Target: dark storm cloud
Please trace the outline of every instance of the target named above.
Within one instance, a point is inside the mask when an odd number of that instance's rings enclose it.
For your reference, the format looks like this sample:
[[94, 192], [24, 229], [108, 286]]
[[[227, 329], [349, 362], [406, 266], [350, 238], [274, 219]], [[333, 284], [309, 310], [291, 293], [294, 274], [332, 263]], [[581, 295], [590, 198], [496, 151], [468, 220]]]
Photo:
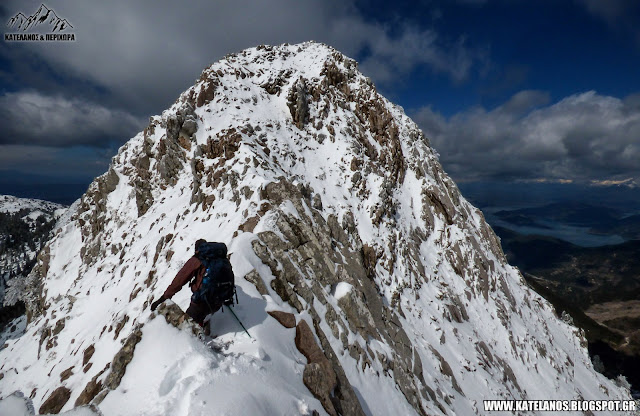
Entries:
[[72, 179], [81, 177], [84, 181], [104, 173], [112, 156], [116, 153], [117, 149], [97, 149], [93, 147], [78, 146], [65, 148], [34, 145], [0, 145], [0, 182], [20, 182], [26, 178], [38, 176], [44, 179], [46, 183], [52, 183], [62, 178]]
[[[227, 54], [260, 44], [296, 43], [308, 40], [322, 41], [353, 57], [367, 50], [367, 54], [361, 63], [363, 70], [377, 82], [387, 82], [420, 66], [426, 66], [458, 82], [467, 78], [475, 63], [483, 58], [482, 52], [469, 49], [463, 39], [445, 39], [433, 31], [400, 22], [397, 28], [365, 20], [351, 3], [342, 1], [254, 0], [220, 1], [215, 2], [200, 0], [183, 3], [166, 0], [126, 2], [122, 0], [106, 2], [92, 2], [90, 7], [84, 0], [69, 0], [51, 7], [72, 23], [78, 40], [71, 44], [55, 44], [11, 45], [27, 48], [56, 71], [103, 87], [117, 99], [109, 103], [132, 112], [149, 114], [161, 111], [173, 102], [179, 93], [191, 85], [205, 67]], [[10, 0], [5, 7], [11, 14], [21, 10], [27, 12], [38, 7], [39, 3]], [[31, 71], [36, 73], [40, 63], [33, 61]]]
[[548, 94], [537, 91], [521, 91], [505, 103], [490, 111], [478, 107], [455, 115], [447, 119], [430, 108], [422, 108], [414, 117], [441, 156], [444, 167], [458, 180], [491, 179], [509, 179], [593, 181], [640, 178], [640, 101], [637, 94], [623, 100], [613, 97], [599, 95], [593, 91], [570, 96], [552, 105], [548, 105]]
[[[426, 67], [459, 83], [469, 77], [475, 66], [486, 59], [482, 52], [470, 49], [462, 39], [445, 37], [431, 29], [399, 21], [393, 27], [365, 19], [353, 2], [336, 0], [235, 0], [178, 2], [167, 0], [88, 2], [83, 0], [46, 3], [72, 24], [77, 41], [65, 43], [3, 43], [0, 47], [0, 81], [4, 87], [0, 101], [0, 123], [5, 127], [0, 135], [0, 152], [5, 151], [5, 166], [23, 166], [34, 163], [53, 172], [90, 171], [92, 166], [74, 167], [73, 156], [79, 154], [78, 145], [92, 147], [79, 158], [86, 164], [96, 164], [106, 168], [108, 158], [102, 157], [98, 151], [124, 142], [142, 128], [148, 116], [160, 113], [172, 103], [180, 93], [193, 84], [204, 68], [228, 54], [261, 44], [296, 43], [311, 40], [325, 42], [351, 57], [360, 58], [361, 69], [375, 81], [389, 85], [419, 67]], [[5, 22], [18, 11], [30, 14], [39, 7], [40, 1], [9, 0], [4, 2], [0, 11]]]
[[78, 98], [68, 99], [61, 96], [44, 95], [37, 92], [6, 93], [0, 97], [0, 124], [4, 127], [0, 139], [0, 145], [13, 144], [23, 145], [32, 144], [56, 147], [83, 145], [98, 147], [111, 146], [113, 142], [122, 143], [136, 134], [144, 125], [144, 119], [137, 118], [123, 111], [110, 109]]

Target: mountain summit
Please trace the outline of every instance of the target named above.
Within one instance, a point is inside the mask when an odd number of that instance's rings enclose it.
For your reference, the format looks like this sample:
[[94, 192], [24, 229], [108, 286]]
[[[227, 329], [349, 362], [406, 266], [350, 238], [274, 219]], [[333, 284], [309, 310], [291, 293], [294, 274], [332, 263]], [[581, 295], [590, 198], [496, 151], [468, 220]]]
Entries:
[[[469, 204], [443, 170], [430, 143], [412, 120], [378, 93], [371, 81], [357, 70], [357, 63], [324, 44], [310, 42], [297, 45], [260, 46], [229, 56], [205, 69], [195, 85], [119, 150], [107, 173], [96, 179], [80, 202], [71, 207], [27, 280], [24, 296], [29, 322], [24, 334], [8, 341], [0, 354], [0, 397], [19, 390], [43, 413], [90, 404], [106, 415], [279, 414], [419, 414], [482, 414], [485, 399], [628, 399], [630, 393], [593, 370], [581, 331], [559, 319], [550, 304], [528, 288], [518, 270], [508, 265], [499, 242], [480, 211]], [[159, 316], [149, 310], [149, 303], [163, 293], [199, 238], [227, 243], [238, 286], [239, 303], [234, 310], [252, 337], [247, 336], [231, 313], [217, 312], [212, 319], [215, 349], [198, 339], [198, 329], [169, 301], [161, 306]], [[185, 288], [172, 299], [185, 310], [191, 296]]]

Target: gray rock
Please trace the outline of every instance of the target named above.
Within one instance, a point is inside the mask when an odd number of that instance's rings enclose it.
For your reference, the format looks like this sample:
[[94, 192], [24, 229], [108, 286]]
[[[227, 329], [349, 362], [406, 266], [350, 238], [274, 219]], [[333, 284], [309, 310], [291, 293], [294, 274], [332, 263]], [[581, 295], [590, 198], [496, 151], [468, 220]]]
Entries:
[[305, 79], [301, 77], [299, 80], [294, 83], [288, 95], [288, 100], [287, 104], [290, 110], [294, 123], [299, 129], [303, 129], [305, 124], [309, 121], [309, 107], [307, 95], [308, 95], [308, 90]]
[[321, 365], [317, 363], [310, 363], [305, 366], [303, 373], [303, 382], [309, 390], [320, 402], [329, 415], [338, 415], [332, 403], [330, 395], [335, 385], [332, 385], [332, 380], [328, 377], [326, 369]]
[[[286, 200], [291, 201], [302, 218], [298, 218], [278, 210], [276, 224], [283, 238], [272, 232], [261, 232], [252, 244], [255, 253], [270, 269], [275, 278], [271, 282], [271, 286], [280, 297], [299, 311], [306, 310], [319, 321], [319, 316], [312, 306], [303, 307], [320, 301], [327, 310], [325, 318], [333, 334], [346, 333], [342, 320], [342, 316], [352, 332], [361, 334], [363, 338], [380, 340], [391, 347], [396, 360], [386, 363], [387, 371], [392, 372], [396, 384], [419, 414], [427, 414], [421, 404], [423, 400], [435, 401], [436, 406], [440, 405], [430, 393], [433, 389], [425, 385], [421, 360], [415, 358], [415, 350], [399, 321], [394, 306], [386, 306], [374, 282], [378, 265], [382, 260], [377, 248], [359, 244], [357, 238], [346, 234], [345, 229], [355, 232], [355, 222], [352, 215], [345, 215], [341, 225], [335, 216], [329, 216], [326, 222], [312, 206], [311, 213], [313, 220], [307, 216], [304, 206], [306, 199], [302, 189], [282, 179], [266, 186], [261, 193], [261, 199], [266, 199], [273, 208]], [[331, 400], [338, 414], [363, 414], [359, 401], [352, 389], [338, 359], [328, 359], [338, 382]], [[353, 290], [338, 301], [339, 311], [333, 311], [322, 287], [333, 286], [342, 281], [352, 284]], [[367, 352], [366, 346], [348, 343], [347, 337], [341, 337], [343, 348], [364, 365], [378, 358]], [[316, 334], [320, 338], [324, 357], [335, 357], [331, 344], [316, 326]], [[384, 265], [389, 268], [391, 263], [387, 260]], [[307, 280], [300, 278], [301, 270]], [[308, 351], [305, 355], [320, 354]], [[420, 240], [416, 235], [417, 248]]]
[[313, 209], [322, 210], [323, 205], [322, 204], [322, 200], [319, 194], [315, 194], [313, 197], [312, 204]]
[[295, 344], [298, 349], [307, 359], [308, 363], [304, 370], [303, 379], [304, 384], [308, 387], [312, 394], [320, 401], [327, 412], [332, 415], [337, 414], [331, 399], [334, 390], [337, 385], [337, 377], [333, 369], [332, 365], [316, 342], [313, 333], [305, 320], [301, 320], [298, 324], [296, 328]]
[[255, 269], [245, 275], [243, 278], [253, 284], [261, 295], [268, 295], [268, 290], [263, 280], [258, 272]]
[[142, 337], [142, 333], [139, 326], [125, 341], [123, 346], [114, 357], [110, 367], [111, 371], [107, 377], [104, 384], [109, 389], [114, 390], [118, 387], [126, 371], [126, 368], [133, 358], [134, 351], [136, 346], [140, 341]]
[[195, 336], [199, 336], [203, 334], [203, 329], [188, 315], [176, 304], [170, 300], [167, 300], [158, 307], [157, 312], [160, 315], [164, 316], [167, 322], [177, 328], [189, 332]]
[[197, 131], [198, 127], [197, 121], [194, 119], [188, 118], [190, 119], [186, 119], [182, 126], [181, 131], [186, 137], [190, 137]]

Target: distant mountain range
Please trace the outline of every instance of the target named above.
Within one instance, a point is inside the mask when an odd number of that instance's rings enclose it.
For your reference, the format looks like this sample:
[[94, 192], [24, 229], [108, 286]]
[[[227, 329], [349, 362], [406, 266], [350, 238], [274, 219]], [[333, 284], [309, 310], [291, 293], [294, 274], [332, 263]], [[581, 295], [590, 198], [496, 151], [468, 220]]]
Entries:
[[43, 4], [41, 4], [37, 11], [33, 14], [27, 17], [21, 12], [18, 13], [10, 19], [7, 25], [15, 28], [19, 30], [26, 31], [40, 25], [47, 24], [51, 27], [51, 32], [60, 32], [69, 28], [73, 28], [73, 26], [65, 19], [59, 17], [54, 11]]
[[[23, 278], [27, 276], [36, 262], [36, 255], [53, 234], [53, 228], [59, 216], [65, 211], [66, 207], [46, 201], [31, 199], [25, 199], [7, 195], [0, 195], [0, 331], [11, 320], [24, 313], [24, 304], [13, 299], [5, 305], [5, 295], [12, 279]], [[5, 338], [0, 336], [0, 342]]]

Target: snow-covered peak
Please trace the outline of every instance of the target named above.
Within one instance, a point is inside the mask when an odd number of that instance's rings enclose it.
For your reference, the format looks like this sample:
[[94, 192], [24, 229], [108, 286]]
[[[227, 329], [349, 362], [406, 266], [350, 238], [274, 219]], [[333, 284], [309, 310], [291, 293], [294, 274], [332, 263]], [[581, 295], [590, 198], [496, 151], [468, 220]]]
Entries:
[[[22, 287], [21, 282], [29, 273], [35, 261], [36, 255], [52, 235], [52, 227], [67, 209], [63, 205], [41, 200], [20, 198], [8, 195], [0, 195], [0, 309], [7, 300], [10, 305], [15, 304], [21, 297], [20, 290], [7, 289], [7, 286], [16, 285]], [[6, 322], [2, 319], [0, 325], [0, 331]], [[3, 316], [11, 316], [3, 308]], [[8, 290], [10, 296], [4, 296]]]
[[[484, 399], [625, 399], [630, 393], [594, 371], [580, 332], [557, 318], [551, 306], [527, 287], [518, 271], [507, 264], [498, 240], [480, 213], [465, 200], [440, 165], [425, 136], [400, 108], [385, 100], [351, 60], [328, 46], [312, 42], [297, 45], [261, 46], [229, 56], [204, 70], [201, 77], [166, 111], [120, 149], [107, 172], [95, 180], [81, 200], [70, 212], [41, 256], [26, 291], [30, 322], [23, 336], [9, 341], [0, 354], [0, 397], [18, 390], [29, 394], [38, 410], [60, 405], [61, 411], [92, 402], [106, 415], [271, 414], [481, 414]], [[246, 334], [230, 312], [213, 315], [214, 349], [193, 335], [192, 327], [170, 318], [171, 302], [161, 316], [151, 312], [148, 305], [162, 294], [184, 262], [192, 255], [194, 242], [200, 238], [228, 244], [240, 301], [233, 309], [251, 335]], [[172, 300], [184, 310], [189, 305], [190, 293], [185, 287]]]
[[66, 208], [65, 206], [55, 203], [47, 201], [35, 199], [21, 198], [9, 195], [0, 195], [0, 212], [7, 213], [14, 213], [23, 210], [29, 211], [29, 215], [33, 216], [33, 213], [37, 212], [60, 215]]

